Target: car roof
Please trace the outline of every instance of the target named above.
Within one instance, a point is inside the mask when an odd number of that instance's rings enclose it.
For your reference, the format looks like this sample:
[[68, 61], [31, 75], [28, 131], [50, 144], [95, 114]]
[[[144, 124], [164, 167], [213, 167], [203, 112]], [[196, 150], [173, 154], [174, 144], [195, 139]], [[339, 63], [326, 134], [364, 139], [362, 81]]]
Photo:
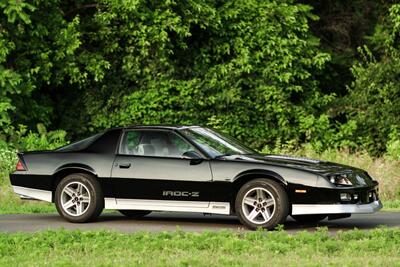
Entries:
[[194, 125], [130, 125], [132, 126], [121, 127], [111, 128], [114, 129], [156, 129], [173, 130], [179, 130], [189, 128], [200, 127], [202, 126]]

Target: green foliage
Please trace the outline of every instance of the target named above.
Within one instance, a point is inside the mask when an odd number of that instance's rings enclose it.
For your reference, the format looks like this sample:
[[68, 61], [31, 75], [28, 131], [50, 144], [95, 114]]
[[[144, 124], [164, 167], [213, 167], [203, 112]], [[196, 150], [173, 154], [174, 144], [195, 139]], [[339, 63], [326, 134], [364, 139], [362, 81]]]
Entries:
[[[86, 136], [103, 128], [118, 125], [159, 123], [210, 125], [232, 134], [255, 148], [273, 147], [285, 144], [297, 149], [303, 143], [310, 143], [317, 152], [332, 148], [366, 149], [377, 155], [394, 148], [388, 137], [391, 132], [399, 130], [399, 96], [398, 89], [399, 49], [398, 45], [399, 17], [398, 5], [394, 5], [386, 15], [390, 0], [379, 3], [373, 0], [341, 1], [296, 1], [289, 0], [247, 1], [143, 1], [98, 0], [93, 2], [44, 0], [26, 1], [5, 0], [0, 3], [0, 113], [0, 142], [16, 143], [15, 147], [26, 149], [50, 147], [41, 133], [36, 133], [37, 124], [41, 123], [49, 130], [62, 129], [68, 132], [70, 140]], [[15, 139], [21, 129], [19, 125], [25, 125], [26, 137], [21, 141]], [[62, 132], [54, 132], [46, 138], [63, 140]], [[356, 49], [360, 45], [362, 60], [356, 61]]]
[[[321, 94], [317, 82], [312, 78], [312, 74], [323, 67], [330, 56], [318, 51], [318, 40], [309, 33], [308, 21], [315, 18], [307, 6], [282, 2], [236, 1], [222, 4], [199, 1], [195, 2], [173, 2], [157, 3], [145, 9], [146, 2], [139, 2], [136, 6], [126, 9], [112, 2], [96, 18], [101, 30], [109, 34], [103, 47], [116, 47], [103, 53], [112, 66], [105, 82], [113, 88], [109, 97], [103, 96], [107, 101], [97, 102], [99, 107], [94, 109], [91, 125], [96, 128], [133, 124], [167, 123], [172, 124], [210, 124], [242, 139], [256, 147], [273, 143], [275, 139], [282, 138], [284, 142], [291, 140], [304, 141], [305, 132], [301, 126], [302, 119], [312, 115], [318, 119], [320, 115], [314, 111], [327, 105], [333, 96]], [[114, 40], [126, 40], [116, 45]], [[118, 66], [123, 72], [112, 70]], [[93, 94], [100, 95], [96, 89]]]
[[[357, 132], [355, 130], [356, 142], [366, 148], [373, 154], [378, 154], [387, 148], [391, 149], [392, 153], [396, 146], [395, 141], [399, 139], [398, 136], [394, 137], [390, 134], [400, 132], [400, 59], [400, 46], [397, 44], [400, 36], [400, 5], [393, 5], [390, 9], [390, 14], [385, 24], [378, 27], [375, 35], [371, 37], [372, 40], [380, 40], [384, 39], [385, 43], [379, 43], [374, 56], [368, 47], [359, 48], [363, 59], [353, 65], [352, 70], [355, 80], [349, 88], [347, 115], [352, 120], [356, 122], [357, 126]], [[372, 43], [378, 43], [377, 41], [372, 41]]]
[[320, 121], [321, 112], [332, 99], [334, 95], [322, 94], [313, 76], [316, 71], [320, 71], [329, 59], [329, 55], [318, 50], [319, 40], [310, 34], [308, 21], [318, 19], [312, 14], [309, 6], [286, 1], [228, 1], [221, 3], [210, 1], [137, 1], [133, 2], [107, 1], [84, 5], [65, 5], [55, 1], [36, 1], [29, 5], [12, 1], [1, 4], [0, 9], [5, 15], [0, 20], [2, 34], [0, 39], [3, 44], [0, 74], [3, 79], [2, 88], [15, 88], [3, 90], [0, 123], [15, 125], [22, 124], [31, 129], [39, 122], [52, 129], [62, 127], [75, 136], [80, 135], [106, 127], [118, 125], [155, 123], [202, 124], [212, 123], [221, 128], [257, 147], [274, 143], [277, 138], [287, 141], [303, 142], [307, 134], [302, 122], [310, 116]]
[[392, 131], [389, 136], [390, 139], [389, 140], [387, 144], [386, 151], [387, 149], [387, 156], [395, 160], [400, 160], [400, 135], [396, 132], [398, 131]]
[[68, 143], [65, 139], [66, 135], [66, 132], [62, 130], [58, 130], [52, 131], [47, 132], [47, 131], [43, 124], [37, 124], [37, 132], [27, 131], [26, 127], [22, 126], [16, 131], [14, 133], [12, 137], [12, 143], [17, 149], [21, 151], [44, 150], [49, 150], [57, 148], [67, 144]]
[[4, 148], [0, 148], [0, 184], [3, 184], [3, 179], [8, 179], [8, 174], [12, 172], [15, 168], [15, 166], [17, 162], [17, 155], [15, 150], [13, 150], [3, 147]]
[[6, 133], [9, 134], [8, 143], [0, 140], [0, 148], [12, 150], [24, 151], [43, 150], [49, 150], [57, 148], [67, 144], [68, 143], [65, 138], [67, 133], [63, 130], [47, 131], [44, 125], [39, 123], [37, 124], [37, 128], [36, 132], [28, 131], [26, 126], [20, 124], [18, 129], [10, 128], [6, 129]]
[[45, 150], [49, 150], [57, 148], [67, 144], [65, 140], [66, 132], [62, 130], [58, 130], [47, 132], [47, 131], [43, 124], [37, 124], [37, 132], [33, 132], [31, 131], [27, 132], [25, 127], [20, 128], [16, 133], [15, 140], [12, 144], [16, 144], [17, 148], [22, 151]]
[[0, 233], [0, 265], [14, 265], [33, 266], [42, 265], [59, 266], [63, 265], [80, 266], [98, 266], [99, 264], [108, 266], [258, 266], [267, 264], [274, 266], [374, 266], [384, 263], [390, 266], [399, 264], [400, 229], [394, 229], [380, 228], [369, 231], [351, 230], [330, 235], [326, 228], [319, 228], [314, 233], [304, 231], [294, 234], [281, 231], [268, 232], [264, 231], [247, 232], [229, 231], [210, 232], [206, 231], [201, 233], [179, 231], [154, 233], [142, 232], [128, 234], [108, 231], [70, 231], [64, 230], [29, 233]]

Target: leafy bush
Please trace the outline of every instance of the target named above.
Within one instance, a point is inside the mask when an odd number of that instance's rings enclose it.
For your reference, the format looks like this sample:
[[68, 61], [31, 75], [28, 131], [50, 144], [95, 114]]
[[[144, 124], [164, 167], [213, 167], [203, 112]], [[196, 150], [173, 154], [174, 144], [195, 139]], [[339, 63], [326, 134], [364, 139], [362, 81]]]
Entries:
[[20, 151], [46, 150], [50, 150], [64, 145], [68, 143], [66, 140], [66, 132], [62, 130], [51, 131], [47, 131], [43, 124], [37, 124], [37, 132], [28, 131], [26, 126], [20, 124], [18, 129], [10, 128], [6, 130], [9, 135], [7, 142], [0, 139], [0, 148], [1, 145], [7, 149], [10, 149]]
[[37, 132], [27, 131], [25, 126], [21, 126], [19, 130], [15, 132], [15, 135], [13, 135], [13, 145], [21, 151], [44, 150], [49, 150], [57, 148], [67, 144], [67, 141], [65, 140], [66, 132], [62, 130], [51, 131], [47, 132], [47, 131], [43, 124], [37, 124]]
[[349, 119], [356, 122], [357, 126], [353, 139], [359, 145], [366, 148], [369, 152], [375, 155], [379, 154], [388, 149], [393, 153], [397, 154], [398, 144], [398, 137], [391, 137], [391, 133], [396, 132], [400, 132], [400, 118], [399, 114], [400, 106], [400, 47], [398, 41], [400, 37], [400, 4], [395, 4], [390, 9], [390, 13], [386, 21], [376, 29], [375, 34], [370, 38], [372, 45], [372, 50], [366, 46], [360, 49], [362, 59], [353, 65], [352, 70], [355, 80], [349, 88], [350, 93], [347, 102], [348, 108], [345, 110]]
[[14, 169], [16, 163], [17, 157], [16, 153], [19, 151], [25, 151], [40, 150], [53, 149], [64, 145], [68, 143], [65, 138], [66, 136], [66, 132], [61, 130], [55, 131], [51, 131], [47, 132], [46, 128], [41, 124], [37, 124], [37, 132], [27, 131], [26, 126], [20, 125], [19, 129], [16, 130], [12, 129], [8, 129], [8, 133], [10, 133], [10, 137], [7, 141], [0, 139], [0, 173], [7, 173]]
[[[292, 0], [242, 1], [132, 1], [96, 0], [87, 5], [74, 2], [39, 0], [28, 3], [23, 1], [0, 1], [0, 105], [0, 139], [7, 140], [18, 133], [20, 123], [33, 131], [39, 121], [48, 129], [64, 129], [74, 139], [106, 127], [133, 124], [209, 124], [224, 130], [259, 149], [287, 144], [298, 148], [303, 143], [310, 143], [319, 153], [328, 148], [366, 149], [375, 155], [384, 153], [386, 149], [396, 149], [396, 142], [388, 144], [391, 131], [400, 131], [399, 110], [399, 5], [393, 5], [388, 15], [385, 9], [390, 3], [377, 3], [373, 1], [300, 1], [313, 5], [323, 18], [319, 22], [309, 6]], [[48, 148], [51, 143], [62, 143], [62, 132], [32, 134], [27, 131], [23, 141], [15, 141], [22, 149]], [[350, 80], [348, 65], [355, 60], [355, 49], [365, 38], [370, 46], [360, 49], [362, 58], [353, 64], [352, 70], [354, 81], [346, 92], [344, 82]], [[380, 16], [385, 19], [376, 26], [375, 34], [366, 38]], [[323, 50], [310, 28], [317, 34], [322, 34]], [[349, 93], [345, 102], [340, 98]]]
[[[164, 123], [171, 124], [209, 124], [222, 129], [256, 147], [274, 143], [278, 137], [283, 143], [292, 140], [303, 142], [306, 137], [306, 127], [302, 126], [304, 119], [312, 116], [318, 121], [321, 115], [315, 110], [322, 109], [332, 99], [332, 95], [323, 95], [312, 75], [322, 69], [330, 55], [318, 51], [319, 41], [309, 33], [308, 21], [317, 18], [311, 14], [309, 6], [282, 1], [234, 1], [221, 4], [216, 2], [159, 2], [149, 7], [147, 2], [140, 2], [135, 6], [128, 8], [118, 3], [111, 3], [102, 9], [103, 13], [97, 15], [96, 20], [101, 32], [109, 34], [107, 39], [102, 39], [104, 47], [112, 47], [116, 40], [125, 40], [124, 44], [120, 43], [112, 50], [98, 51], [110, 64], [111, 69], [103, 81], [110, 88], [106, 103], [100, 99], [98, 89], [91, 91], [90, 97], [100, 100], [95, 103], [99, 108], [93, 109], [93, 103], [88, 104], [93, 111], [90, 123], [95, 129], [119, 125]], [[119, 73], [114, 67], [122, 68]]]
[[9, 173], [15, 169], [15, 165], [17, 161], [17, 156], [16, 151], [12, 149], [0, 148], [0, 184], [2, 184], [2, 181], [4, 177], [5, 176]]
[[391, 158], [395, 160], [400, 160], [400, 137], [397, 131], [392, 131], [390, 135], [389, 136], [390, 140], [388, 141], [386, 149], [387, 149], [387, 151], [386, 155]]
[[0, 5], [0, 10], [6, 15], [0, 17], [1, 30], [0, 42], [5, 44], [0, 55], [0, 83], [11, 88], [4, 91], [0, 103], [11, 103], [0, 111], [6, 115], [4, 123], [10, 123], [9, 117], [15, 118], [12, 126], [21, 123], [33, 129], [38, 120], [54, 130], [61, 127], [76, 137], [106, 127], [119, 125], [157, 123], [184, 124], [200, 124], [217, 123], [221, 128], [259, 148], [267, 144], [273, 144], [278, 137], [283, 143], [291, 140], [300, 143], [325, 131], [318, 129], [308, 134], [302, 123], [312, 115], [319, 122], [321, 114], [334, 95], [322, 93], [314, 76], [321, 71], [330, 57], [319, 49], [319, 40], [310, 33], [308, 22], [316, 19], [309, 6], [288, 1], [179, 1], [159, 1], [151, 2], [142, 0], [134, 3], [121, 1], [98, 1], [78, 9], [74, 3], [63, 3], [56, 1], [36, 1], [30, 4], [7, 2]]

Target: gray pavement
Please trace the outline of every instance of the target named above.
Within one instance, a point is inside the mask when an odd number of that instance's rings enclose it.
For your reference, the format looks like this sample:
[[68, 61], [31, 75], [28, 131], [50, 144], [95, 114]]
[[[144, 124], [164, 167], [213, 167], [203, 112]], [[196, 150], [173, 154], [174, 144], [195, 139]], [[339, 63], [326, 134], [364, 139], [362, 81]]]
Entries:
[[[49, 229], [67, 229], [96, 230], [103, 229], [124, 232], [149, 231], [151, 232], [164, 231], [173, 231], [179, 229], [186, 231], [217, 231], [222, 229], [245, 230], [238, 220], [235, 216], [207, 215], [192, 213], [160, 212], [155, 212], [139, 220], [131, 219], [125, 217], [116, 212], [114, 213], [105, 213], [100, 216], [97, 221], [89, 223], [77, 224], [69, 223], [64, 220], [57, 214], [28, 214], [6, 215], [0, 215], [0, 232], [31, 232]], [[400, 212], [380, 212], [373, 214], [364, 214], [354, 215], [350, 218], [329, 221], [325, 220], [317, 224], [320, 226], [327, 226], [330, 232], [334, 233], [339, 230], [348, 230], [356, 228], [361, 229], [372, 229], [380, 226], [395, 227], [400, 227]], [[305, 230], [314, 232], [317, 225], [309, 225], [297, 223], [289, 217], [285, 224], [285, 229], [289, 232], [296, 232]]]

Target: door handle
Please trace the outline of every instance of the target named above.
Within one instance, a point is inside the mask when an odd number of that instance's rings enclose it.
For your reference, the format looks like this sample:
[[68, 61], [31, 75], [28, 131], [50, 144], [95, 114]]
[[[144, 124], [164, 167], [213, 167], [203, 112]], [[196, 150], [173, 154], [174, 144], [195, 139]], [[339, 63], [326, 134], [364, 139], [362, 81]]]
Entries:
[[126, 169], [130, 168], [131, 164], [132, 163], [122, 163], [124, 164], [119, 164], [119, 168], [123, 168]]

